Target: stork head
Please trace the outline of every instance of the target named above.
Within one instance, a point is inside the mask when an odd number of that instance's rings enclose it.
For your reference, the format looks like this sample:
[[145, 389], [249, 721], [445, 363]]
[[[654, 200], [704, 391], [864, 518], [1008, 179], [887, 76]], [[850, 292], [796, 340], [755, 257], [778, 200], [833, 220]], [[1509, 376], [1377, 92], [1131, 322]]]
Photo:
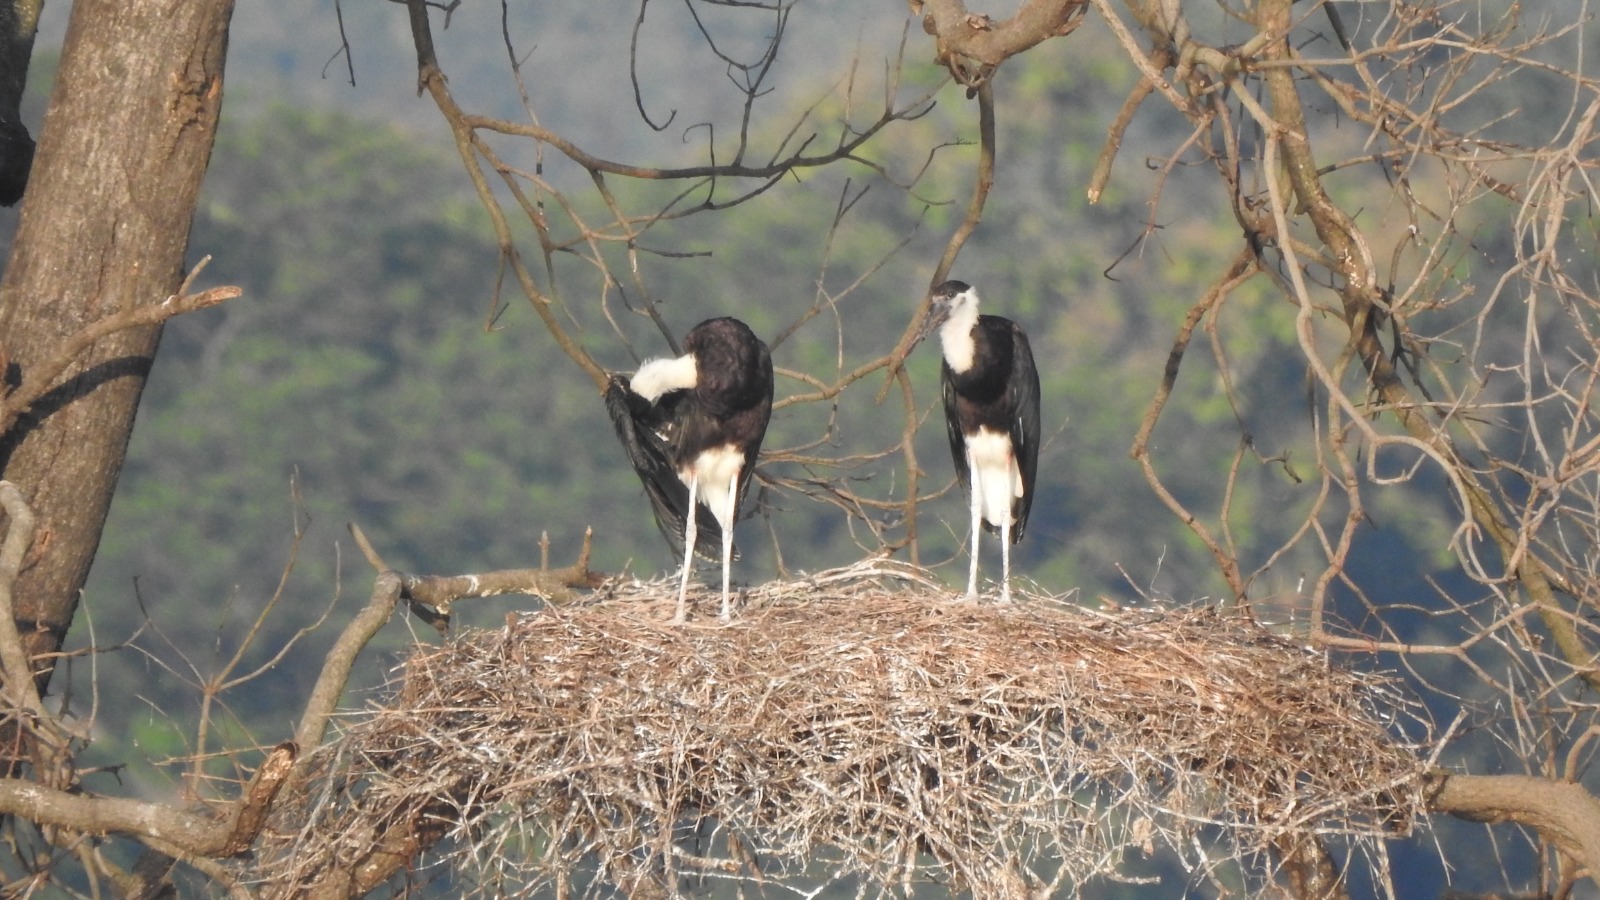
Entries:
[[970, 284], [957, 280], [950, 280], [939, 285], [931, 292], [927, 314], [919, 328], [915, 342], [919, 343], [929, 335], [953, 319], [976, 319], [979, 300], [976, 290]]
[[957, 280], [949, 280], [940, 285], [931, 293], [930, 318], [937, 318], [936, 326], [951, 318], [974, 313], [978, 307], [979, 299], [976, 291], [970, 284]]

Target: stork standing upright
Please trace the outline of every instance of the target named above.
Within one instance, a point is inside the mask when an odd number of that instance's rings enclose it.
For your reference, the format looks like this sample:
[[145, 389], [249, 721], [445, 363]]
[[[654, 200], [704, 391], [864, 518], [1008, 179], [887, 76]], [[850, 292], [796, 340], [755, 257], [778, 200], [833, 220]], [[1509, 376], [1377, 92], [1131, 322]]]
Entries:
[[951, 279], [932, 292], [929, 317], [923, 333], [939, 328], [943, 354], [942, 389], [948, 436], [960, 486], [970, 505], [970, 569], [967, 599], [977, 598], [980, 527], [1000, 535], [1003, 564], [1001, 601], [1009, 603], [1010, 547], [1022, 538], [1034, 495], [1040, 430], [1038, 375], [1026, 333], [1013, 321], [999, 316], [980, 315], [978, 293], [969, 284]]
[[774, 386], [773, 370], [768, 347], [743, 322], [728, 316], [701, 321], [684, 336], [682, 357], [646, 361], [632, 378], [613, 374], [606, 390], [606, 403], [616, 431], [650, 499], [658, 526], [674, 548], [682, 548], [683, 560], [674, 624], [685, 622], [687, 585], [695, 553], [715, 561], [719, 537], [722, 568], [722, 622], [730, 619], [730, 567], [734, 554], [733, 531], [770, 417]]

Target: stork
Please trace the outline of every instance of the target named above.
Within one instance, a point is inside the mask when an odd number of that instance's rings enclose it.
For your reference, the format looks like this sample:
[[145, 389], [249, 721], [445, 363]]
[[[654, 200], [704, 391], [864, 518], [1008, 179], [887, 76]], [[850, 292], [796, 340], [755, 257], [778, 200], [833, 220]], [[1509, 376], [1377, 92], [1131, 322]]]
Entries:
[[650, 499], [658, 527], [674, 549], [682, 548], [683, 562], [674, 624], [683, 624], [687, 610], [686, 592], [694, 555], [717, 560], [719, 538], [722, 569], [721, 622], [730, 620], [730, 567], [734, 556], [733, 531], [770, 417], [774, 385], [773, 369], [768, 348], [743, 322], [728, 316], [701, 321], [684, 336], [682, 357], [646, 361], [632, 377], [612, 374], [604, 397], [616, 431]]
[[1001, 602], [1010, 602], [1010, 547], [1023, 536], [1035, 490], [1040, 424], [1038, 375], [1027, 336], [1018, 324], [1004, 317], [979, 314], [979, 297], [973, 286], [952, 279], [934, 289], [923, 335], [938, 327], [943, 354], [942, 391], [948, 436], [959, 483], [970, 508], [970, 568], [967, 599], [976, 599], [979, 561], [980, 527], [1000, 536], [1003, 556]]

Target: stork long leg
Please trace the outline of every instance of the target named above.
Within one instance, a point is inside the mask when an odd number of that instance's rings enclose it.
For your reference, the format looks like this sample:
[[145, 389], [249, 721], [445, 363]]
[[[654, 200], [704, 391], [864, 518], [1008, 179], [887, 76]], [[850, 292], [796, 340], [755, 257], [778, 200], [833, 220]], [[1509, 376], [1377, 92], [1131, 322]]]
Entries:
[[686, 621], [687, 609], [686, 593], [692, 567], [694, 553], [698, 536], [697, 530], [698, 477], [691, 477], [689, 481], [689, 493], [685, 526], [685, 552], [680, 579], [680, 590], [675, 614], [671, 624], [682, 624]]
[[1002, 589], [1000, 601], [1004, 603], [1010, 603], [1011, 597], [1009, 579], [1012, 521], [1008, 518], [1001, 524], [1001, 541], [1003, 564]]
[[971, 511], [970, 538], [970, 563], [969, 582], [966, 594], [966, 600], [976, 600], [978, 596], [977, 585], [979, 562], [979, 549], [981, 541], [981, 514], [982, 492], [981, 473], [969, 448], [966, 455], [969, 469], [969, 478]]
[[722, 605], [719, 620], [724, 623], [731, 621], [730, 586], [731, 555], [733, 547], [733, 529], [738, 503], [737, 489], [740, 473], [737, 468], [731, 476], [727, 496], [727, 505], [721, 518], [722, 530]]

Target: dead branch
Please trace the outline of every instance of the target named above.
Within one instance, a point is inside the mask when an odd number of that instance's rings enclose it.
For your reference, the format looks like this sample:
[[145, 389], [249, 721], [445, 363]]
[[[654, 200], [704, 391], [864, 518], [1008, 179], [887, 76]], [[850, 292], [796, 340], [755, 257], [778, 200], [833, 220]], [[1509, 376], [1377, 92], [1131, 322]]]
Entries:
[[[600, 587], [608, 577], [589, 568], [592, 545], [592, 530], [587, 530], [576, 562], [564, 568], [513, 569], [452, 576], [402, 575], [403, 595], [413, 606], [414, 611], [441, 630], [448, 626], [452, 604], [457, 601], [514, 593], [527, 594], [557, 605], [572, 602], [578, 595], [575, 590], [590, 590]], [[433, 615], [424, 617], [418, 606], [429, 608]]]
[[569, 600], [571, 588], [594, 587], [602, 577], [588, 569], [592, 532], [587, 532], [578, 563], [562, 569], [521, 569], [460, 576], [415, 576], [391, 570], [382, 560], [359, 527], [351, 523], [350, 530], [366, 558], [379, 570], [368, 603], [346, 627], [330, 652], [308, 701], [296, 734], [296, 744], [303, 748], [319, 746], [360, 654], [391, 616], [397, 604], [404, 599], [411, 603], [413, 611], [442, 632], [449, 622], [449, 607], [455, 600], [509, 593], [526, 593], [558, 602]]
[[260, 834], [278, 794], [288, 779], [298, 755], [298, 748], [292, 743], [285, 742], [272, 749], [258, 768], [235, 805], [230, 826], [227, 830], [227, 838], [216, 855], [227, 857], [236, 856], [250, 848]]

